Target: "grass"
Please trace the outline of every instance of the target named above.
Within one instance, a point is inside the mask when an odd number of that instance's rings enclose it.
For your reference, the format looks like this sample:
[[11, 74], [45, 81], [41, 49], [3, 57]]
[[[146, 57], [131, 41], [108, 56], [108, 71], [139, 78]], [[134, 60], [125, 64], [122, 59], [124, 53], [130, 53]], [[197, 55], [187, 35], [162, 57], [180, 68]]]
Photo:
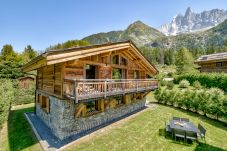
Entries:
[[[196, 150], [200, 151], [201, 150], [218, 151], [227, 150], [227, 128], [224, 124], [193, 113], [182, 110], [180, 110], [170, 107], [156, 104], [156, 106], [142, 113], [138, 116], [121, 125], [114, 128], [110, 131], [104, 132], [97, 135], [92, 138], [74, 146], [70, 146], [67, 150], [69, 151], [73, 150], [82, 151], [110, 151], [127, 150], [131, 151], [150, 150], [169, 150], [167, 151], [176, 150], [180, 150], [189, 151]], [[169, 138], [165, 138], [163, 133], [164, 125], [164, 121], [172, 117], [172, 116], [176, 116], [189, 118], [197, 126], [199, 122], [207, 129], [206, 146], [201, 140], [201, 145], [196, 144], [198, 143], [184, 144], [183, 142], [175, 141]]]
[[[205, 150], [211, 150], [218, 151], [227, 150], [227, 126], [222, 123], [205, 117], [197, 114], [181, 110], [166, 106], [155, 104], [155, 106], [149, 109], [135, 117], [130, 119], [126, 122], [115, 126], [108, 130], [104, 131], [77, 144], [78, 145], [70, 146], [65, 150], [90, 151], [110, 151], [127, 150], [131, 151], [150, 150], [180, 150], [189, 151], [196, 150], [200, 151]], [[11, 151], [24, 150], [30, 150], [32, 151], [41, 150], [40, 146], [23, 114], [24, 112], [28, 112], [33, 111], [33, 107], [31, 105], [27, 105], [15, 108], [10, 112], [10, 116], [8, 122], [8, 130], [6, 126], [5, 126], [2, 133], [0, 141], [0, 145], [4, 151], [11, 150]], [[185, 144], [179, 141], [175, 141], [169, 138], [165, 138], [163, 133], [164, 125], [164, 121], [172, 117], [172, 116], [176, 116], [189, 118], [195, 124], [201, 123], [207, 130], [207, 138], [206, 136], [207, 145], [203, 144], [199, 145], [197, 143]], [[149, 100], [153, 99], [150, 95]]]
[[1, 135], [2, 139], [0, 139], [0, 145], [3, 151], [17, 151], [21, 150], [32, 151], [39, 151], [42, 149], [41, 148], [31, 128], [24, 115], [24, 112], [32, 112], [34, 108], [34, 104], [28, 104], [26, 105], [22, 105], [14, 107], [12, 109], [9, 114], [9, 117], [7, 123], [5, 123], [4, 127], [2, 130]]

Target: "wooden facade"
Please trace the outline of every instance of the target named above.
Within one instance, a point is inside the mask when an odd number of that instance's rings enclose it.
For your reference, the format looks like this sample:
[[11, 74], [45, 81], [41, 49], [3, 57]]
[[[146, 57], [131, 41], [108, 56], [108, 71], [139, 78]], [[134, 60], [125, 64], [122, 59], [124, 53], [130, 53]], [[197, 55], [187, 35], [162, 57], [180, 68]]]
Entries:
[[[79, 47], [62, 50], [50, 51], [44, 53], [22, 67], [24, 72], [33, 70], [37, 70], [36, 87], [37, 91], [48, 96], [53, 96], [62, 99], [66, 99], [75, 103], [76, 104], [80, 103], [75, 114], [76, 117], [85, 116], [85, 112], [88, 114], [86, 106], [83, 102], [86, 102], [90, 99], [97, 101], [97, 110], [103, 112], [106, 107], [114, 107], [120, 104], [119, 102], [123, 102], [126, 104], [139, 97], [144, 97], [147, 93], [157, 88], [157, 81], [153, 79], [149, 79], [146, 77], [153, 77], [158, 71], [141, 53], [135, 45], [132, 42], [128, 41], [124, 42], [113, 43], [83, 47]], [[41, 96], [37, 98], [40, 105], [49, 113], [49, 100]], [[122, 99], [117, 100], [117, 96], [122, 96]]]
[[195, 63], [199, 65], [200, 66], [199, 68], [201, 72], [222, 72], [227, 73], [227, 54], [226, 52], [224, 53], [219, 53], [207, 55], [202, 56], [198, 59], [197, 59]]
[[34, 85], [35, 77], [33, 76], [26, 76], [18, 78], [19, 83], [19, 87], [21, 88], [25, 88], [26, 89], [30, 88], [33, 83]]

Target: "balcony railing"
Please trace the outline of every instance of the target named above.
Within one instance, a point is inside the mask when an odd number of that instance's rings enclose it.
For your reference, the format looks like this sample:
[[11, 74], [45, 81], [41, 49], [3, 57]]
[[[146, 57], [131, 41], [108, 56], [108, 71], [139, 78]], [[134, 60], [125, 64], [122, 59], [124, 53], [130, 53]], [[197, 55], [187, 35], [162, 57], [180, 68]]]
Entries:
[[75, 100], [77, 104], [79, 100], [83, 100], [95, 98], [105, 98], [109, 96], [120, 95], [127, 93], [140, 92], [144, 91], [148, 91], [156, 89], [158, 87], [158, 83], [157, 80], [151, 79], [123, 79], [119, 80], [105, 79], [64, 79], [64, 86], [63, 84], [64, 90], [64, 96], [72, 100]]

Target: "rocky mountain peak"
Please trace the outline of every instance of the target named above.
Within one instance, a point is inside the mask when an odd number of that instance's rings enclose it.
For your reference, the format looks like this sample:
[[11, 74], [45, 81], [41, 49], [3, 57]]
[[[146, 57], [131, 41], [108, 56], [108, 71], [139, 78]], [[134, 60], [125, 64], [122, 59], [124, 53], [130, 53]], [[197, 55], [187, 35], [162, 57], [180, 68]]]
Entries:
[[227, 11], [225, 10], [219, 9], [215, 9], [207, 11], [204, 11], [200, 13], [196, 13], [192, 11], [191, 7], [188, 7], [186, 11], [184, 16], [182, 15], [178, 15], [175, 17], [173, 19], [170, 23], [165, 24], [161, 26], [159, 30], [166, 35], [177, 35], [181, 33], [185, 33], [198, 31], [207, 29], [215, 26], [227, 19]]
[[185, 13], [185, 16], [188, 16], [192, 14], [193, 13], [191, 7], [188, 7]]

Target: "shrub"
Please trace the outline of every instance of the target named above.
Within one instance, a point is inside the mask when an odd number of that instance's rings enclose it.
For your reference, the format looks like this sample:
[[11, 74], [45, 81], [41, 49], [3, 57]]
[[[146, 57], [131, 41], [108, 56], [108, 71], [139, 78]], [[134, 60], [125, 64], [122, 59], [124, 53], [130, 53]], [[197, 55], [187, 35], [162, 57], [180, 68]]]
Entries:
[[171, 90], [166, 87], [160, 87], [160, 88], [156, 90], [154, 94], [159, 103], [173, 105], [184, 109], [191, 110], [196, 112], [201, 111], [206, 115], [206, 114], [213, 115], [218, 119], [218, 117], [226, 116], [227, 112], [227, 99], [225, 96], [223, 91], [217, 88], [205, 89], [196, 90], [186, 89], [182, 89], [175, 87]]
[[1, 127], [1, 126], [5, 121], [8, 117], [8, 114], [11, 104], [14, 105], [29, 103], [34, 102], [35, 90], [35, 83], [31, 84], [31, 87], [28, 89], [19, 88], [17, 80], [1, 79], [0, 80], [0, 118], [0, 129]]
[[10, 108], [11, 101], [14, 100], [15, 96], [14, 94], [15, 90], [13, 83], [13, 81], [11, 80], [4, 79], [0, 79], [0, 84], [1, 82], [0, 89], [0, 129], [1, 127], [1, 126], [5, 121], [8, 117], [8, 112]]
[[12, 105], [17, 105], [24, 104], [33, 103], [35, 98], [34, 99], [35, 95], [35, 84], [34, 82], [30, 82], [29, 87], [30, 88], [19, 88], [19, 85], [17, 79], [15, 82], [16, 92], [15, 90], [15, 95], [17, 99], [13, 100], [12, 101]]
[[179, 87], [182, 88], [187, 88], [191, 85], [190, 84], [187, 80], [181, 80], [179, 84]]
[[168, 89], [172, 89], [174, 86], [174, 85], [173, 81], [168, 81], [166, 85]]
[[195, 81], [199, 81], [202, 86], [209, 88], [216, 87], [225, 91], [227, 91], [227, 75], [223, 73], [191, 73], [189, 74], [183, 74], [175, 77], [174, 80], [175, 78], [174, 82], [177, 84], [179, 84], [180, 81], [184, 79], [188, 80], [191, 83], [189, 84], [193, 84]]
[[195, 80], [197, 81], [193, 82], [193, 87], [197, 89], [201, 89], [202, 87], [199, 81]]

